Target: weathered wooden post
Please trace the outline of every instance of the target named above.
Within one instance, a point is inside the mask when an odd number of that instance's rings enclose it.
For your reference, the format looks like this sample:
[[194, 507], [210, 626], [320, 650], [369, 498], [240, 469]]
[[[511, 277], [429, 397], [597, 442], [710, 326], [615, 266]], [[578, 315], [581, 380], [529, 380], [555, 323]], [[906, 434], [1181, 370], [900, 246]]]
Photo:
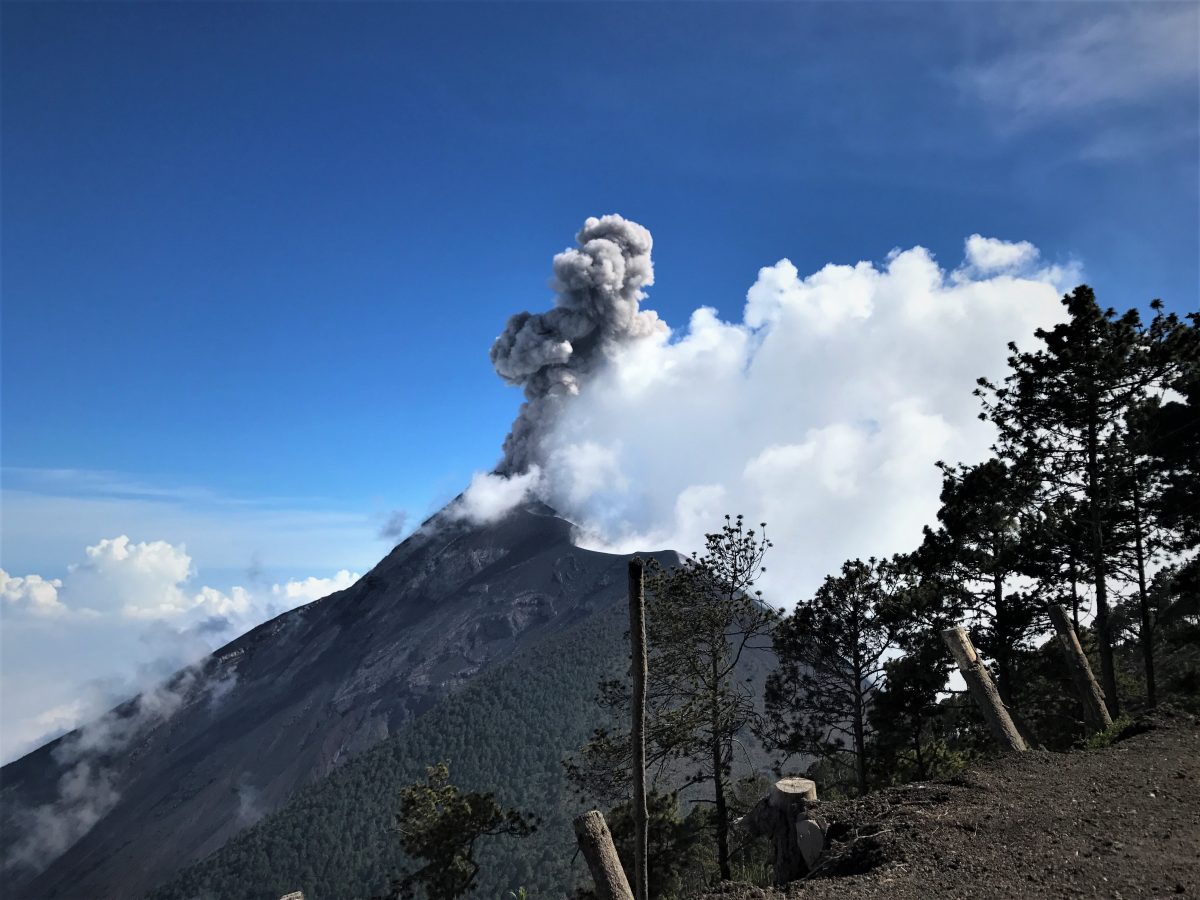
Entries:
[[648, 674], [645, 617], [644, 566], [641, 558], [634, 558], [628, 565], [628, 585], [633, 682], [634, 686], [631, 737], [632, 748], [633, 814], [635, 829], [634, 885], [636, 900], [648, 900], [648, 814], [646, 796], [646, 772], [644, 731], [646, 712], [646, 683]]
[[1113, 724], [1101, 690], [1093, 674], [1089, 663], [1066, 611], [1059, 604], [1049, 604], [1050, 616], [1065, 652], [1069, 671], [1082, 704], [1085, 722], [1092, 731], [1100, 731]]
[[591, 873], [598, 900], [633, 900], [633, 896], [603, 815], [598, 811], [592, 810], [575, 818], [573, 824], [577, 840]]
[[942, 636], [952, 653], [972, 695], [988, 723], [993, 735], [1004, 750], [1025, 752], [1028, 748], [1002, 701], [993, 680], [977, 654], [965, 630], [959, 626], [942, 631]]
[[744, 817], [735, 823], [752, 834], [771, 836], [774, 852], [773, 875], [776, 885], [788, 884], [810, 873], [824, 848], [824, 829], [812, 816], [812, 806], [817, 800], [815, 783], [811, 780], [797, 777], [788, 777], [777, 781], [768, 794]]

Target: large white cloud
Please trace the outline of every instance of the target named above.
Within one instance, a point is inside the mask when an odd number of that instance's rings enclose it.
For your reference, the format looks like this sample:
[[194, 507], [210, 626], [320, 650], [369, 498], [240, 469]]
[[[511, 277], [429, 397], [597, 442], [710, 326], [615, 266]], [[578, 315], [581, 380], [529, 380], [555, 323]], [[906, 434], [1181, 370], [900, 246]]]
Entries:
[[1050, 326], [1064, 315], [1058, 298], [1079, 274], [1070, 267], [1036, 268], [1038, 253], [1033, 246], [974, 236], [967, 240], [963, 264], [948, 272], [922, 247], [890, 253], [883, 264], [829, 265], [804, 278], [788, 259], [763, 269], [747, 294], [741, 322], [723, 321], [712, 308], [698, 308], [685, 330], [624, 347], [570, 405], [546, 441], [543, 468], [535, 489], [582, 527], [585, 545], [621, 551], [669, 547], [686, 552], [702, 549], [704, 532], [717, 529], [725, 513], [743, 513], [754, 523], [766, 521], [775, 544], [765, 584], [773, 601], [788, 606], [811, 591], [846, 558], [910, 550], [935, 516], [941, 481], [934, 462], [983, 459], [995, 435], [979, 420], [973, 382], [981, 375], [1003, 375], [1010, 340], [1028, 343], [1035, 328]]
[[342, 568], [334, 576], [326, 578], [309, 577], [299, 580], [290, 580], [286, 583], [272, 585], [271, 592], [273, 597], [283, 602], [286, 608], [290, 608], [320, 599], [332, 593], [349, 587], [359, 579], [359, 574]]
[[6, 611], [24, 613], [42, 617], [58, 617], [68, 614], [68, 608], [58, 600], [58, 592], [62, 585], [61, 579], [45, 579], [38, 575], [31, 575], [24, 577], [13, 577], [0, 568], [0, 594]]
[[0, 597], [4, 620], [6, 657], [19, 652], [24, 662], [15, 668], [6, 661], [0, 691], [0, 757], [6, 760], [101, 714], [106, 708], [132, 694], [154, 689], [163, 677], [193, 662], [234, 637], [283, 612], [353, 585], [360, 574], [343, 569], [328, 577], [293, 578], [281, 583], [217, 588], [197, 583], [196, 569], [185, 547], [165, 541], [135, 542], [123, 534], [85, 547], [80, 561], [70, 566], [62, 579], [48, 579], [36, 574], [14, 577], [0, 568]]
[[145, 620], [165, 620], [182, 625], [203, 618], [219, 616], [249, 628], [268, 617], [349, 586], [361, 576], [343, 568], [332, 577], [295, 579], [260, 590], [236, 585], [224, 591], [207, 586], [190, 587], [195, 574], [191, 557], [184, 546], [162, 541], [133, 543], [125, 534], [85, 547], [85, 561], [70, 565], [65, 579], [43, 579], [39, 574], [15, 577], [0, 569], [0, 593], [9, 615], [26, 614], [41, 617], [81, 616], [90, 617], [106, 616]]

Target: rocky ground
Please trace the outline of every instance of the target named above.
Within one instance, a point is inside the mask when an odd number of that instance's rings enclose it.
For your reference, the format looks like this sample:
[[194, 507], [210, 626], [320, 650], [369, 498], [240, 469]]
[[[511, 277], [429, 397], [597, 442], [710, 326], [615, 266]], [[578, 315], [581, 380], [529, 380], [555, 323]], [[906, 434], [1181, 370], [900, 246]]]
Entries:
[[973, 768], [947, 781], [908, 785], [852, 801], [822, 804], [820, 814], [829, 824], [829, 849], [808, 880], [788, 886], [786, 893], [724, 882], [707, 900], [763, 900], [837, 898], [959, 898], [1094, 897], [1119, 898], [1200, 897], [1200, 725], [1194, 717], [1168, 713], [1133, 723], [1109, 748], [1065, 754], [1033, 752], [1002, 758]]

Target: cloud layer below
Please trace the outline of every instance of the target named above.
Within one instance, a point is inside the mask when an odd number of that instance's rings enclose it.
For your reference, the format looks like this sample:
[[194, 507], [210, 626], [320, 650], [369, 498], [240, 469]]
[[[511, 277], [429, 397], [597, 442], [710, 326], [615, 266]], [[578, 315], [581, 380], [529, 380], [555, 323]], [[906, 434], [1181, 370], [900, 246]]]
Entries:
[[344, 569], [329, 577], [310, 577], [272, 584], [235, 585], [225, 590], [196, 583], [196, 571], [186, 547], [163, 541], [135, 542], [123, 535], [86, 547], [81, 560], [70, 566], [62, 579], [47, 579], [35, 574], [15, 576], [0, 568], [0, 612], [3, 616], [6, 657], [21, 656], [20, 665], [6, 664], [0, 695], [3, 701], [0, 725], [0, 760], [7, 761], [105, 712], [116, 703], [142, 691], [155, 690], [161, 680], [264, 621], [286, 611], [350, 586], [361, 576]]

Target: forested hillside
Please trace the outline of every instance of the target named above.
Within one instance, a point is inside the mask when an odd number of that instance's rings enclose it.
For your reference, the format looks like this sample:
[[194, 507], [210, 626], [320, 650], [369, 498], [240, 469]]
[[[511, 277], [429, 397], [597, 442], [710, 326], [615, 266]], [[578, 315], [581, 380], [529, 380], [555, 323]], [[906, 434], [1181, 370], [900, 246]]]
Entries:
[[[255, 900], [275, 900], [288, 891], [303, 890], [310, 900], [371, 896], [384, 890], [401, 862], [399, 843], [391, 829], [401, 787], [424, 774], [425, 765], [441, 760], [449, 761], [455, 782], [467, 789], [495, 792], [499, 800], [540, 815], [543, 824], [533, 836], [520, 840], [499, 838], [479, 845], [481, 873], [478, 897], [498, 897], [522, 885], [538, 896], [558, 896], [571, 890], [585, 871], [576, 857], [570, 820], [580, 809], [564, 776], [561, 759], [584, 742], [598, 721], [594, 700], [599, 680], [624, 674], [629, 654], [623, 636], [628, 621], [621, 603], [590, 617], [572, 630], [513, 659], [446, 700], [398, 734], [307, 789], [281, 811], [244, 832], [212, 856], [149, 895], [149, 900], [190, 900], [194, 897]], [[770, 661], [756, 654], [745, 666], [759, 693]]]

